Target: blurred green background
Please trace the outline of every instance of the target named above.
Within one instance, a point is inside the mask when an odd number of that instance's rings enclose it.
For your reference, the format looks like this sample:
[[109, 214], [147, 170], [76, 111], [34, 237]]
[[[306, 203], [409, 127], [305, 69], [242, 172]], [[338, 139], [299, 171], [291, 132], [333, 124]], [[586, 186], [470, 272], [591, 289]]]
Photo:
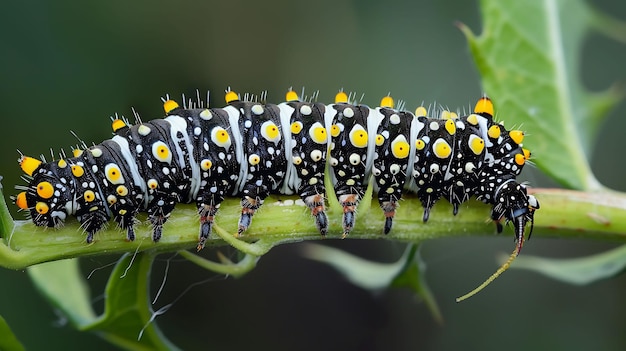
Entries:
[[[338, 88], [365, 93], [364, 102], [373, 106], [388, 92], [405, 101], [409, 110], [423, 102], [468, 108], [483, 92], [465, 42], [454, 21], [462, 21], [479, 33], [480, 21], [477, 1], [253, 1], [125, 1], [85, 2], [36, 0], [3, 4], [0, 58], [0, 88], [4, 128], [0, 144], [0, 160], [6, 199], [21, 182], [16, 149], [34, 157], [77, 144], [70, 129], [90, 144], [111, 137], [109, 116], [117, 112], [130, 116], [133, 106], [145, 120], [163, 116], [160, 96], [211, 90], [213, 106], [222, 106], [224, 89], [257, 93], [267, 89], [269, 101], [280, 102], [289, 86], [320, 92], [320, 101], [330, 102]], [[459, 305], [453, 299], [472, 288], [495, 269], [494, 255], [512, 249], [512, 236], [434, 240], [422, 246], [422, 254], [428, 265], [427, 278], [444, 314], [444, 325], [435, 324], [426, 307], [405, 290], [391, 290], [374, 295], [350, 285], [331, 269], [301, 258], [299, 245], [281, 246], [262, 258], [258, 268], [240, 280], [218, 278], [179, 259], [173, 259], [165, 288], [154, 309], [173, 301], [192, 283], [210, 279], [181, 297], [169, 311], [156, 320], [173, 342], [185, 349], [358, 350], [474, 349], [543, 350], [621, 350], [626, 348], [626, 279], [622, 276], [583, 287], [572, 287], [529, 272], [509, 271], [481, 294]], [[76, 349], [109, 350], [113, 347], [95, 336], [73, 331], [36, 292], [25, 272], [0, 270], [0, 311], [28, 349]], [[593, 152], [592, 166], [601, 182], [614, 189], [626, 191], [625, 169], [622, 155], [625, 123], [622, 103], [602, 129], [601, 142]], [[625, 76], [626, 51], [624, 46], [592, 34], [584, 47], [582, 76], [589, 89], [602, 89]], [[608, 249], [616, 243], [546, 239], [537, 231], [523, 253], [555, 257], [575, 257]], [[329, 244], [375, 259], [390, 260], [400, 255], [403, 247], [392, 242], [325, 241]], [[100, 309], [106, 270], [100, 270], [90, 279], [95, 306]], [[626, 3], [592, 1], [597, 7], [626, 19]], [[531, 169], [521, 177], [535, 186], [555, 185]], [[106, 256], [85, 260], [85, 273], [116, 260]], [[153, 271], [155, 290], [163, 280], [164, 262], [159, 262]]]

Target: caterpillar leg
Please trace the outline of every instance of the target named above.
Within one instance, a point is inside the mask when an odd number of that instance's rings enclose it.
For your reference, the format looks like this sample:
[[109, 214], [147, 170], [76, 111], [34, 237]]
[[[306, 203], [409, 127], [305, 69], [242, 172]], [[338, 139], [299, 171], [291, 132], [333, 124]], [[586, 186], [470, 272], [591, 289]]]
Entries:
[[93, 242], [93, 239], [95, 232], [88, 232], [87, 235], [86, 240], [86, 244], [87, 242], [89, 244]]
[[430, 214], [431, 210], [434, 206], [437, 201], [441, 198], [442, 194], [441, 190], [437, 191], [434, 187], [426, 187], [418, 190], [417, 194], [424, 209], [423, 218], [422, 217], [424, 224], [428, 221]]
[[205, 242], [209, 238], [212, 228], [214, 219], [219, 207], [205, 204], [199, 204], [198, 208], [198, 212], [200, 216], [200, 231], [198, 244], [196, 249], [199, 251], [204, 248]]
[[252, 218], [258, 208], [262, 206], [264, 200], [258, 197], [254, 198], [248, 196], [244, 196], [241, 201], [242, 211], [238, 227], [238, 231], [237, 235], [241, 236], [243, 232], [245, 232], [251, 224]]
[[310, 210], [312, 215], [315, 219], [315, 223], [318, 230], [322, 236], [326, 236], [328, 229], [328, 220], [327, 216], [325, 212], [324, 197], [320, 193], [315, 195], [307, 196], [303, 200], [307, 206]]
[[397, 201], [386, 201], [380, 203], [380, 206], [384, 213], [385, 219], [384, 230], [384, 234], [388, 234], [390, 231], [392, 227], [393, 221], [394, 216], [395, 218], [395, 212], [398, 205]]
[[153, 229], [152, 238], [153, 242], [157, 242], [161, 239], [163, 226], [169, 217], [174, 208], [176, 201], [172, 199], [167, 200], [159, 198], [152, 207], [148, 208], [148, 219], [152, 225]]
[[135, 236], [134, 225], [134, 218], [127, 220], [122, 219], [118, 221], [118, 224], [121, 229], [126, 230], [127, 235], [126, 236], [127, 241], [131, 242], [135, 240], [136, 234]]
[[136, 236], [135, 235], [134, 226], [136, 221], [135, 217], [137, 212], [123, 208], [125, 209], [114, 209], [114, 219], [115, 221], [121, 229], [126, 231], [127, 233], [126, 237], [127, 241], [134, 241]]
[[167, 216], [161, 215], [153, 215], [149, 216], [149, 220], [152, 225], [153, 229], [152, 239], [155, 243], [159, 241], [161, 239], [162, 235], [162, 229], [164, 224], [169, 216], [169, 213]]
[[343, 227], [343, 233], [342, 237], [345, 238], [351, 231], [354, 227], [355, 221], [355, 215], [356, 207], [359, 201], [359, 196], [356, 194], [347, 194], [339, 196], [339, 201], [343, 208], [343, 221], [342, 219]]
[[87, 243], [92, 243], [95, 233], [96, 233], [105, 227], [109, 219], [105, 211], [97, 210], [96, 211], [88, 212], [87, 214], [79, 215], [77, 217], [81, 224], [80, 225], [83, 230], [87, 233], [86, 240]]
[[422, 205], [424, 209], [423, 218], [422, 218], [424, 223], [428, 221], [430, 214], [430, 212], [436, 201], [437, 200], [433, 200], [429, 197], [424, 201], [422, 201]]

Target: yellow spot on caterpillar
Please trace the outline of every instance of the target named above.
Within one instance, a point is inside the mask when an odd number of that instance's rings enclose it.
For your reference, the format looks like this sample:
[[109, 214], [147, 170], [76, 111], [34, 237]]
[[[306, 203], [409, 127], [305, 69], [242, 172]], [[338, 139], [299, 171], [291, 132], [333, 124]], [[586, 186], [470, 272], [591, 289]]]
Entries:
[[83, 196], [85, 201], [87, 202], [91, 202], [95, 200], [95, 193], [93, 191], [89, 190], [86, 190]]
[[409, 144], [406, 140], [406, 138], [402, 135], [400, 135], [391, 143], [392, 153], [396, 158], [401, 159], [408, 157], [410, 150]]
[[35, 207], [36, 211], [40, 214], [47, 214], [49, 210], [49, 208], [47, 204], [43, 202], [38, 202]]
[[115, 119], [112, 123], [112, 128], [113, 132], [117, 132], [118, 130], [123, 128], [127, 126], [125, 122], [123, 120], [119, 119]]
[[72, 173], [76, 178], [81, 177], [84, 173], [84, 168], [78, 165], [72, 165], [71, 168]]
[[173, 100], [168, 100], [164, 102], [163, 107], [166, 114], [179, 107], [179, 104]]
[[309, 135], [314, 142], [318, 144], [323, 144], [327, 142], [327, 136], [326, 129], [319, 122], [315, 122], [311, 127], [309, 131]]
[[381, 146], [384, 142], [385, 138], [381, 134], [377, 134], [375, 141], [375, 143], [377, 146]]
[[26, 197], [26, 193], [24, 192], [22, 192], [18, 194], [16, 198], [15, 203], [20, 209], [27, 209], [28, 207]]
[[480, 98], [476, 104], [474, 109], [474, 113], [481, 114], [486, 114], [492, 116], [494, 116], [494, 107], [492, 102], [487, 96]]
[[352, 145], [359, 148], [363, 148], [367, 146], [368, 140], [368, 134], [366, 130], [361, 126], [359, 125], [355, 125], [351, 131], [349, 135], [350, 141]]
[[436, 140], [433, 146], [433, 151], [436, 156], [441, 159], [444, 159], [450, 156], [452, 150], [450, 146], [445, 140], [440, 138]]
[[152, 144], [152, 153], [155, 158], [159, 161], [162, 162], [171, 163], [172, 157], [172, 155], [169, 148], [165, 143], [161, 141], [158, 141]]
[[500, 127], [497, 125], [492, 125], [488, 130], [488, 136], [493, 139], [496, 139], [500, 137], [501, 133]]
[[240, 100], [239, 97], [239, 96], [236, 92], [232, 91], [227, 91], [225, 96], [225, 100], [227, 104], [231, 103], [231, 102]]
[[42, 161], [26, 156], [22, 156], [19, 161], [19, 163], [21, 168], [27, 175], [32, 176], [32, 175], [37, 168], [41, 165]]
[[117, 194], [121, 196], [126, 196], [128, 193], [128, 189], [127, 187], [123, 185], [119, 185], [116, 189]]
[[423, 117], [427, 116], [427, 109], [425, 107], [421, 106], [415, 110], [415, 116], [418, 117]]
[[417, 150], [423, 150], [425, 146], [425, 142], [421, 139], [417, 139], [415, 143], [415, 146]]
[[453, 120], [451, 119], [447, 119], [445, 123], [445, 128], [446, 130], [450, 135], [454, 135], [456, 131], [456, 126]]
[[52, 184], [48, 182], [40, 182], [37, 186], [37, 193], [41, 198], [46, 199], [47, 199], [53, 196], [54, 190]]
[[483, 139], [475, 135], [470, 135], [470, 137], [468, 141], [469, 146], [471, 150], [475, 155], [479, 155], [483, 152], [485, 144]]
[[303, 127], [303, 126], [302, 122], [298, 121], [291, 123], [291, 133], [294, 134], [299, 134]]
[[386, 96], [382, 98], [380, 103], [380, 107], [383, 108], [387, 107], [388, 108], [394, 108], [394, 101], [392, 97], [390, 96]]
[[276, 124], [271, 121], [267, 121], [262, 124], [261, 129], [261, 133], [264, 138], [268, 141], [270, 141], [276, 143], [281, 140], [280, 139], [280, 133], [279, 129]]
[[110, 163], [105, 166], [105, 173], [106, 177], [111, 183], [116, 184], [121, 184], [125, 182], [120, 169], [116, 164]]
[[290, 89], [286, 94], [285, 100], [288, 102], [292, 102], [299, 101], [299, 97], [297, 93], [294, 91]]
[[513, 130], [509, 132], [509, 135], [514, 142], [519, 145], [520, 144], [523, 142], [524, 136], [524, 132], [519, 130]]
[[337, 93], [335, 97], [335, 104], [343, 103], [347, 103], [348, 101], [348, 96], [345, 92], [341, 91]]
[[231, 146], [230, 137], [228, 133], [224, 128], [220, 127], [215, 127], [211, 132], [211, 139], [215, 144], [219, 146], [227, 149]]
[[471, 124], [472, 125], [478, 125], [479, 122], [478, 119], [479, 116], [475, 114], [470, 114], [467, 118], [467, 122]]

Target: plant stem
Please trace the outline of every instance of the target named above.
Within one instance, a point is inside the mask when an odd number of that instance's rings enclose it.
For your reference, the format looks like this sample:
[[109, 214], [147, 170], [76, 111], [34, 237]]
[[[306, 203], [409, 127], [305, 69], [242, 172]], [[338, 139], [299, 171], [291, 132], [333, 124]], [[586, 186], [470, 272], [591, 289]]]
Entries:
[[[0, 266], [17, 269], [44, 262], [74, 257], [148, 250], [156, 252], [170, 252], [196, 248], [199, 225], [195, 205], [179, 205], [165, 225], [164, 235], [159, 243], [151, 242], [150, 226], [146, 224], [137, 225], [137, 239], [133, 242], [126, 242], [124, 233], [113, 225], [96, 235], [94, 244], [86, 244], [76, 221], [71, 219], [61, 230], [36, 227], [29, 221], [16, 221], [12, 232], [1, 234], [3, 240], [0, 244]], [[585, 192], [557, 189], [532, 189], [541, 204], [535, 215], [534, 236], [590, 238], [626, 242], [626, 221], [620, 220], [626, 216], [626, 194], [614, 192]], [[432, 211], [428, 223], [421, 223], [422, 208], [415, 196], [407, 196], [398, 209], [390, 235], [382, 235], [384, 216], [375, 202], [368, 211], [358, 211], [357, 224], [350, 235], [349, 239], [386, 239], [417, 243], [429, 239], [457, 236], [482, 236], [495, 234], [495, 226], [487, 221], [489, 214], [489, 206], [473, 200], [461, 207], [458, 216], [451, 216], [451, 205], [441, 200]], [[254, 216], [253, 224], [241, 240], [253, 243], [262, 238], [263, 246], [256, 245], [257, 255], [278, 244], [321, 239], [312, 219], [304, 206], [297, 205], [294, 197], [269, 197], [258, 214]], [[238, 199], [229, 199], [223, 203], [215, 222], [229, 233], [236, 233], [240, 209]], [[341, 237], [341, 214], [329, 208], [330, 229], [327, 238], [336, 239]], [[214, 233], [207, 242], [207, 246], [222, 246], [228, 244]], [[0, 228], [11, 228], [10, 224], [0, 223]], [[505, 229], [505, 235], [512, 235], [511, 229]]]

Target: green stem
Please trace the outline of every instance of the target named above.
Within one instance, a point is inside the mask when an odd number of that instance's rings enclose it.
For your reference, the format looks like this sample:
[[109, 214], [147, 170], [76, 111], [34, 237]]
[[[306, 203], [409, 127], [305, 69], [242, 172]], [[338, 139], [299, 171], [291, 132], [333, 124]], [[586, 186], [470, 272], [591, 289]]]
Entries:
[[[199, 225], [196, 209], [193, 205], [179, 205], [165, 226], [164, 235], [159, 243], [150, 242], [150, 225], [144, 224], [137, 226], [137, 241], [126, 243], [124, 233], [112, 225], [96, 235], [96, 242], [87, 245], [77, 222], [71, 219], [60, 231], [37, 227], [26, 221], [16, 221], [12, 232], [5, 232], [1, 235], [4, 240], [0, 244], [0, 266], [17, 269], [43, 262], [82, 256], [140, 251], [169, 252], [196, 248]], [[626, 194], [614, 192], [585, 192], [556, 189], [532, 189], [542, 206], [535, 214], [535, 236], [590, 238], [626, 242], [626, 221], [620, 220], [626, 216]], [[481, 236], [494, 234], [495, 226], [487, 221], [490, 209], [487, 205], [472, 201], [462, 207], [458, 216], [451, 216], [451, 206], [444, 201], [439, 202], [432, 211], [429, 222], [424, 224], [420, 221], [422, 209], [415, 196], [407, 196], [395, 217], [392, 232], [386, 236], [382, 234], [384, 217], [377, 204], [373, 203], [368, 211], [358, 209], [357, 224], [348, 238], [355, 239], [387, 239], [418, 243], [427, 239], [457, 236]], [[321, 239], [310, 215], [305, 207], [295, 204], [294, 197], [270, 197], [254, 219], [252, 225], [243, 238], [237, 239], [227, 233], [236, 233], [240, 209], [238, 199], [229, 199], [224, 202], [216, 218], [218, 224], [206, 246], [221, 246], [230, 244], [254, 256], [260, 256], [274, 246], [279, 244]], [[328, 238], [341, 238], [341, 213], [329, 209], [330, 228]], [[504, 233], [513, 235], [509, 227]], [[2, 228], [10, 227], [3, 223]]]
[[236, 263], [229, 262], [227, 263], [219, 263], [211, 261], [189, 251], [182, 250], [178, 253], [186, 259], [195, 264], [207, 270], [221, 274], [232, 276], [236, 278], [243, 276], [254, 268], [255, 268], [259, 257], [254, 255], [246, 254], [243, 259]]

